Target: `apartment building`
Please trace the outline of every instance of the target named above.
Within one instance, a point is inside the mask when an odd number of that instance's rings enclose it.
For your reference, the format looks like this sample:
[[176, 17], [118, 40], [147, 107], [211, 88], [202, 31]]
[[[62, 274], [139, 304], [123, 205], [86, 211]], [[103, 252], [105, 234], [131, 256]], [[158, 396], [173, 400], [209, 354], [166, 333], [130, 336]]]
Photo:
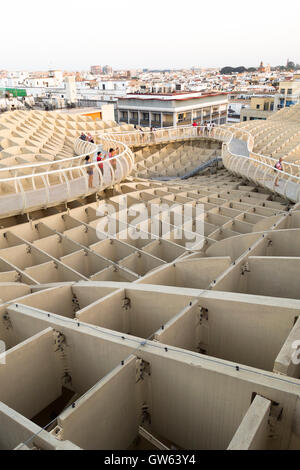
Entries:
[[181, 125], [188, 125], [194, 122], [204, 123], [206, 121], [214, 122], [217, 124], [223, 124], [227, 122], [228, 99], [227, 93], [214, 93], [202, 94], [198, 92], [175, 92], [166, 94], [129, 94], [123, 98], [119, 98], [118, 107], [118, 122], [125, 123], [148, 127], [167, 127]]
[[240, 119], [242, 121], [261, 120], [265, 120], [273, 114], [274, 108], [274, 97], [270, 96], [255, 96], [251, 98], [250, 107], [241, 108]]
[[275, 96], [274, 106], [275, 110], [277, 110], [285, 107], [289, 107], [299, 103], [300, 101], [300, 74], [295, 74], [292, 80], [288, 80], [280, 81], [279, 86], [279, 92]]

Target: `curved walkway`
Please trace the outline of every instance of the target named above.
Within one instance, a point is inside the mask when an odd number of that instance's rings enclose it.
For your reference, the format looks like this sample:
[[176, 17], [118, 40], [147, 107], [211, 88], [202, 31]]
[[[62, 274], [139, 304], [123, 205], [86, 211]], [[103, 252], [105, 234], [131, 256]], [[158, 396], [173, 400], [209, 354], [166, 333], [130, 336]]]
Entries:
[[229, 149], [232, 154], [235, 155], [242, 155], [246, 157], [250, 157], [250, 153], [248, 147], [247, 142], [244, 141], [236, 138], [233, 138], [230, 143], [229, 145]]
[[[222, 142], [222, 158], [224, 166], [233, 173], [267, 189], [294, 202], [300, 201], [300, 166], [292, 164], [284, 164], [284, 171], [280, 172], [279, 186], [274, 186], [278, 172], [274, 167], [276, 160], [266, 156], [254, 154], [252, 150], [254, 142], [251, 134], [239, 128], [232, 127], [216, 127], [209, 131], [202, 127], [187, 126], [183, 127], [161, 129], [151, 132], [100, 133], [96, 137], [97, 145], [77, 139], [74, 146], [75, 157], [49, 162], [42, 162], [5, 168], [0, 168], [0, 181], [2, 189], [9, 185], [9, 190], [0, 197], [0, 217], [23, 213], [64, 203], [101, 191], [117, 184], [130, 175], [135, 165], [133, 151], [128, 147], [191, 139], [211, 138]], [[110, 147], [119, 147], [119, 154], [112, 158], [104, 160], [102, 170], [96, 160], [96, 154], [99, 148], [107, 152]], [[209, 162], [205, 162], [183, 178], [188, 178], [206, 168]], [[92, 167], [94, 171], [93, 182], [93, 187], [89, 187], [87, 171], [88, 167]], [[84, 160], [87, 155], [91, 156], [91, 163], [87, 166]], [[6, 175], [9, 170], [10, 177], [1, 178], [1, 174]]]
[[[244, 178], [256, 185], [258, 185], [286, 199], [296, 203], [300, 201], [300, 166], [293, 164], [286, 164], [283, 160], [283, 171], [276, 170], [275, 167], [277, 160], [273, 158], [253, 153], [251, 150], [253, 147], [253, 139], [251, 135], [245, 136], [245, 131], [242, 131], [243, 135], [241, 139], [235, 136], [235, 130], [233, 127], [233, 136], [229, 143], [223, 146], [222, 158], [225, 167], [230, 171], [236, 175]], [[278, 185], [275, 185], [277, 176], [278, 178]]]
[[[131, 173], [134, 166], [134, 156], [132, 152], [126, 145], [107, 135], [102, 135], [99, 139], [100, 146], [77, 139], [74, 146], [75, 157], [44, 163], [36, 163], [28, 165], [20, 165], [9, 168], [10, 177], [1, 178], [1, 172], [7, 173], [7, 169], [0, 169], [0, 182], [2, 187], [9, 186], [8, 192], [0, 196], [0, 216], [19, 214], [68, 202], [101, 191], [122, 181]], [[96, 160], [98, 148], [106, 149], [118, 146], [120, 153], [111, 159], [104, 161], [102, 170]], [[93, 187], [89, 187], [87, 170], [89, 167], [93, 168]], [[88, 154], [91, 158], [91, 163], [85, 165], [85, 158]]]

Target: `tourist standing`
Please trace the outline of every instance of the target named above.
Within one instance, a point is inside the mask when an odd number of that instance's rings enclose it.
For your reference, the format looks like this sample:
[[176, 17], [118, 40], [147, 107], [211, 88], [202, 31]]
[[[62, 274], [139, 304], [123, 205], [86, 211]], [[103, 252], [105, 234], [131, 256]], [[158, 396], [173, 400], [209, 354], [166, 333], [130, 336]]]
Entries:
[[283, 171], [283, 168], [282, 163], [283, 159], [284, 158], [280, 157], [277, 163], [276, 163], [274, 168], [275, 168], [277, 174], [275, 181], [275, 186], [279, 186], [278, 182], [279, 180], [279, 173], [277, 173], [277, 171]]
[[[88, 166], [87, 168], [88, 180], [88, 186], [89, 188], [93, 188], [93, 168], [92, 166]], [[85, 158], [85, 165], [89, 165], [91, 164], [91, 160], [89, 155], [88, 154]]]
[[114, 158], [115, 154], [115, 150], [112, 148], [109, 149], [108, 158], [113, 160], [111, 160], [111, 164], [114, 170], [116, 167], [116, 159]]
[[103, 175], [103, 159], [104, 159], [102, 154], [103, 153], [99, 151], [97, 154], [97, 157], [98, 167], [102, 175]]

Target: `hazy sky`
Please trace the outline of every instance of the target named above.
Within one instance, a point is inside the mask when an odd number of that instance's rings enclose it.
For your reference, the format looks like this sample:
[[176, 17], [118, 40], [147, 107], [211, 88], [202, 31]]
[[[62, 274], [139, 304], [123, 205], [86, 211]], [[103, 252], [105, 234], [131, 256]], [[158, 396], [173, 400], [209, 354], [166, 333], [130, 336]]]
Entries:
[[1, 9], [0, 48], [0, 69], [17, 70], [37, 70], [53, 68], [62, 68], [68, 70], [84, 70], [95, 64], [103, 65], [108, 64], [115, 68], [175, 68], [197, 66], [215, 66], [234, 65], [257, 66], [261, 60], [272, 65], [285, 64], [288, 58], [300, 64], [300, 40], [299, 29], [300, 7], [299, 0], [273, 1], [259, 0], [196, 1], [158, 0], [88, 0], [52, 0], [48, 1], [26, 0], [12, 2], [5, 2]]

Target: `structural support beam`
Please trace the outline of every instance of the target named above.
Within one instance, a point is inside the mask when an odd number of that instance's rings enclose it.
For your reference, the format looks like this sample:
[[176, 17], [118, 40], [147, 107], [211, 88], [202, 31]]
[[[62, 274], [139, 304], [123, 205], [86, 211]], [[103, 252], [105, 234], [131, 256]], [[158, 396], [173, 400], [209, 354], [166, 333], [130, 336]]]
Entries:
[[157, 448], [157, 449], [162, 450], [171, 450], [151, 434], [143, 428], [144, 427], [139, 426], [139, 435], [145, 439]]
[[283, 345], [275, 361], [274, 368], [273, 372], [293, 377], [299, 378], [300, 372], [300, 318], [298, 317], [294, 326]]
[[229, 445], [228, 450], [259, 450], [266, 449], [266, 444], [268, 433], [268, 420], [271, 407], [271, 401], [258, 395], [257, 394], [248, 410]]

